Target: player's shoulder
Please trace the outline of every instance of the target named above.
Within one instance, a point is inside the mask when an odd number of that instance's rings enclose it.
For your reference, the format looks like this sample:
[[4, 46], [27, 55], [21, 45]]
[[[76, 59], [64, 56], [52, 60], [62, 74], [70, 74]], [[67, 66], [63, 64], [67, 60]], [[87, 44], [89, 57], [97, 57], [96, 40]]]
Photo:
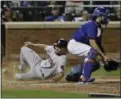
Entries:
[[92, 20], [87, 21], [85, 24], [90, 25], [96, 25], [94, 21]]
[[85, 24], [85, 26], [90, 27], [97, 27], [97, 25], [95, 21], [91, 20], [87, 21]]
[[47, 45], [45, 49], [46, 51], [53, 50], [54, 49], [53, 45], [49, 45], [48, 46]]

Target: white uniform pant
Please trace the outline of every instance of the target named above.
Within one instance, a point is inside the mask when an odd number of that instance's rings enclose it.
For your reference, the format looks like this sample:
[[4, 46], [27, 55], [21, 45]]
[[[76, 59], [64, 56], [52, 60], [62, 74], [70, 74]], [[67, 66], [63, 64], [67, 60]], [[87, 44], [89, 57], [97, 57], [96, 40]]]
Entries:
[[28, 64], [30, 68], [30, 71], [25, 73], [18, 73], [15, 75], [16, 79], [27, 79], [38, 78], [42, 79], [42, 72], [40, 70], [41, 67], [40, 64], [42, 60], [38, 54], [31, 49], [27, 47], [25, 47], [25, 46], [21, 48], [20, 55], [20, 62], [23, 69], [25, 69]]
[[[80, 42], [78, 42], [73, 39], [71, 40], [70, 40], [67, 47], [68, 47], [68, 51], [72, 54], [78, 56], [82, 56], [87, 57], [89, 52], [90, 52], [91, 46], [85, 44]], [[85, 58], [85, 62], [86, 61], [89, 59]]]

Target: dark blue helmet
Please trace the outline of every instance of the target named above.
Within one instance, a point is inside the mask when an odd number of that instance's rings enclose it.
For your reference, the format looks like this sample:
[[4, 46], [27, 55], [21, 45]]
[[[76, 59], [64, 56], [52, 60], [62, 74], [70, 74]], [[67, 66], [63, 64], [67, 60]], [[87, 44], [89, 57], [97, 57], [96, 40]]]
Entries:
[[54, 46], [56, 46], [60, 48], [67, 48], [67, 46], [68, 42], [65, 40], [61, 38], [62, 39], [57, 40], [54, 44]]
[[98, 18], [97, 17], [102, 15], [103, 17], [104, 15], [104, 20], [102, 21], [102, 25], [103, 24], [107, 25], [108, 23], [108, 15], [109, 11], [104, 7], [100, 6], [96, 8], [95, 7], [94, 11], [92, 15], [92, 19]]

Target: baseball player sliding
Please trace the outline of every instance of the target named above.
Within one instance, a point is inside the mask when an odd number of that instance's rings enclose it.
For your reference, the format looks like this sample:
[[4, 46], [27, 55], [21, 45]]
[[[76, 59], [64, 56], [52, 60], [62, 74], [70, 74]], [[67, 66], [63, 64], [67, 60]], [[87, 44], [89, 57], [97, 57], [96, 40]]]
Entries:
[[[15, 76], [16, 79], [21, 80], [21, 79], [23, 80], [36, 78], [41, 79], [49, 79], [49, 82], [53, 82], [58, 81], [64, 76], [64, 69], [66, 65], [67, 61], [67, 55], [66, 57], [67, 47], [67, 41], [63, 39], [59, 39], [61, 40], [57, 40], [53, 45], [40, 44], [36, 44], [29, 42], [25, 42], [25, 46], [22, 47], [20, 53], [20, 65], [16, 66], [16, 68], [24, 72], [22, 73], [16, 73]], [[29, 45], [37, 47], [44, 48], [45, 52], [46, 51], [48, 58], [44, 60], [42, 60], [42, 59], [36, 52], [29, 48]], [[25, 70], [27, 65], [29, 65], [30, 69], [30, 71], [24, 73]]]
[[91, 82], [92, 82], [96, 79], [95, 78], [91, 78], [91, 75], [93, 70], [96, 66], [96, 56], [98, 52], [102, 58], [104, 63], [106, 63], [112, 59], [108, 57], [104, 51], [104, 50], [101, 43], [102, 39], [102, 25], [105, 25], [105, 27], [108, 23], [108, 13], [107, 9], [106, 9], [103, 7], [97, 7], [94, 11], [92, 15], [92, 16], [91, 20], [90, 20], [80, 27], [74, 34], [72, 38], [69, 42], [67, 47], [68, 47], [69, 52], [74, 55], [81, 56], [85, 56], [85, 58], [83, 66], [83, 72], [80, 78], [80, 82], [84, 82], [82, 83], [88, 82], [86, 83]]

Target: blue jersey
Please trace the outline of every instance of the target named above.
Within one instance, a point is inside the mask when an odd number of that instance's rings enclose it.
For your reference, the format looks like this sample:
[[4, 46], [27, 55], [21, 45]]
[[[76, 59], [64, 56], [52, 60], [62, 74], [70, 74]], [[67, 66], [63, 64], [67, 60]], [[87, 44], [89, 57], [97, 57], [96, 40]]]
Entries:
[[95, 39], [99, 45], [101, 45], [102, 35], [102, 33], [101, 26], [99, 25], [94, 21], [91, 20], [87, 22], [83, 25], [74, 33], [73, 38], [74, 39], [79, 42], [80, 42], [90, 45], [89, 43], [89, 39]]

